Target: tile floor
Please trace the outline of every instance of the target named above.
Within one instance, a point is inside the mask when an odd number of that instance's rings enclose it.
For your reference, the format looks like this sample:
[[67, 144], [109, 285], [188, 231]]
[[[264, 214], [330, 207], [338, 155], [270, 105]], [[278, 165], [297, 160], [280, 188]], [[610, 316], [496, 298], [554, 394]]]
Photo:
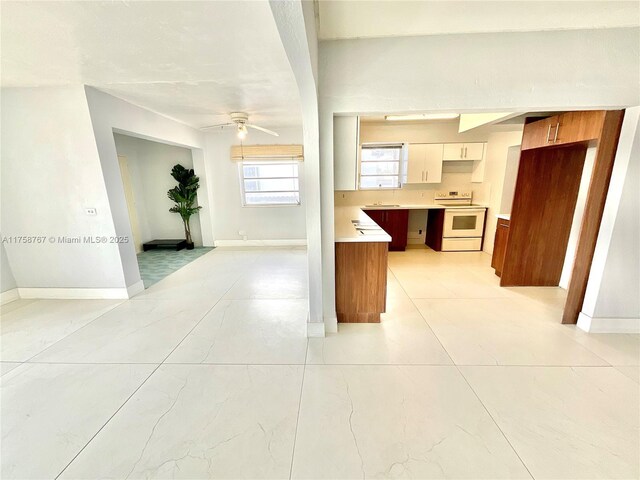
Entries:
[[564, 297], [561, 289], [500, 288], [485, 253], [436, 253], [422, 249], [390, 254], [388, 309], [380, 325], [340, 325], [340, 332], [324, 338], [305, 338], [307, 283], [304, 249], [220, 249], [207, 253], [128, 301], [18, 301], [1, 308], [1, 475], [2, 479], [283, 478], [438, 478], [637, 479], [640, 475], [640, 335], [590, 335], [558, 323]]
[[191, 250], [184, 249], [177, 251], [170, 249], [162, 248], [138, 253], [137, 258], [140, 275], [146, 289], [147, 288], [196, 259], [212, 250], [212, 247], [198, 247]]

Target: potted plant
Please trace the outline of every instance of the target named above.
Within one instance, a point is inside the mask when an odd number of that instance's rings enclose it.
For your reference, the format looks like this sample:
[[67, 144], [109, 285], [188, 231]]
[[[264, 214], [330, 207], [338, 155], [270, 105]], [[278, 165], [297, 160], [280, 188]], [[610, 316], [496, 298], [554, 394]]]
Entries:
[[197, 191], [199, 187], [199, 177], [196, 176], [193, 169], [188, 169], [177, 163], [172, 169], [171, 175], [179, 184], [166, 192], [169, 198], [176, 204], [168, 210], [171, 212], [180, 214], [182, 220], [184, 225], [186, 244], [186, 248], [190, 250], [194, 248], [194, 244], [191, 236], [190, 227], [190, 217], [203, 207], [195, 206], [197, 195]]

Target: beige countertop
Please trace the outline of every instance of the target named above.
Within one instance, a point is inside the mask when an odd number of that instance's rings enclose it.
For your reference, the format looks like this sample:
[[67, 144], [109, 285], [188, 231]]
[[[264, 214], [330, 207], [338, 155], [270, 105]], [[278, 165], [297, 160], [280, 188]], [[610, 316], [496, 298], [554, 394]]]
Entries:
[[498, 214], [495, 216], [499, 219], [510, 220], [511, 215], [509, 214]]

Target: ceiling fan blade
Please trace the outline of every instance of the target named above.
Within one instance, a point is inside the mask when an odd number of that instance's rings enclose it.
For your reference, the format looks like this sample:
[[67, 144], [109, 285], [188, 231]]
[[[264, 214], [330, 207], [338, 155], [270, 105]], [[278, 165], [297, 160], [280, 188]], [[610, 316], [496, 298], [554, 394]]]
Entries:
[[271, 130], [267, 129], [266, 128], [251, 124], [246, 124], [246, 126], [263, 132], [273, 136], [279, 137], [279, 134]]
[[223, 127], [235, 125], [235, 123], [231, 122], [232, 123], [228, 123], [212, 125], [201, 127], [200, 128], [201, 130], [215, 128], [221, 128]]

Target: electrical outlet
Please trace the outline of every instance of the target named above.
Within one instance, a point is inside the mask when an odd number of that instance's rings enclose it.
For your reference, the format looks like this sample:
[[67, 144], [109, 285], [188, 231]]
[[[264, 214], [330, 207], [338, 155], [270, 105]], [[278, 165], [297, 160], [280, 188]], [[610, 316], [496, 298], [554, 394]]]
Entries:
[[420, 236], [421, 235], [422, 235], [423, 232], [421, 228], [419, 231]]
[[95, 216], [97, 215], [97, 211], [96, 208], [85, 208], [85, 211], [86, 215], [91, 216]]

